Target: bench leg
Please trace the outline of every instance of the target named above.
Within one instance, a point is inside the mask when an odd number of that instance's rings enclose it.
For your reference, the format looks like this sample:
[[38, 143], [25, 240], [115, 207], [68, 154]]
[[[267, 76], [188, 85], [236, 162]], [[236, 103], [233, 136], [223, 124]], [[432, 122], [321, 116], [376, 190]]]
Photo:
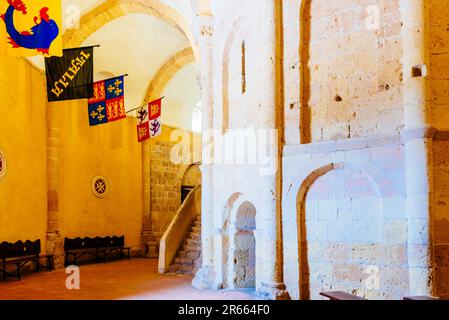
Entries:
[[40, 258], [38, 254], [36, 257], [36, 272], [40, 272]]
[[21, 275], [20, 271], [21, 267], [21, 264], [20, 263], [15, 265], [17, 266], [16, 275], [18, 280], [21, 281]]
[[47, 259], [48, 270], [51, 271], [55, 270], [54, 269], [54, 257], [52, 256], [48, 256]]
[[7, 259], [3, 258], [2, 268], [3, 272], [3, 281], [6, 281], [6, 260]]

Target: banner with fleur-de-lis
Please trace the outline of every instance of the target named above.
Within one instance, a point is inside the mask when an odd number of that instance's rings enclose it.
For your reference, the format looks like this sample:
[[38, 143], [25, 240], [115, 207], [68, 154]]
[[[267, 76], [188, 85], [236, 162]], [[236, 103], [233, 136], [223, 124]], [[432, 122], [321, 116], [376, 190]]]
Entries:
[[126, 118], [126, 113], [124, 101], [124, 76], [118, 77], [96, 82], [93, 85], [94, 97], [88, 100], [89, 124], [93, 126], [119, 120]]

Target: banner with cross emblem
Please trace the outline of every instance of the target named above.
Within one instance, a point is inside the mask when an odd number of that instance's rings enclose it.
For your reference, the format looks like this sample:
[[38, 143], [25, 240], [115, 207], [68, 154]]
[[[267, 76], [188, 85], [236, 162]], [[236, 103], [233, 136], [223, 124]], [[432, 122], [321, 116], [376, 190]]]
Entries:
[[137, 109], [136, 113], [137, 121], [137, 126], [138, 142], [142, 142], [149, 139], [153, 137], [159, 136], [162, 132], [161, 115], [161, 107], [163, 98], [159, 98], [142, 107]]
[[113, 78], [93, 83], [94, 97], [88, 100], [89, 124], [92, 126], [120, 120], [126, 118], [126, 114], [124, 100], [124, 76]]

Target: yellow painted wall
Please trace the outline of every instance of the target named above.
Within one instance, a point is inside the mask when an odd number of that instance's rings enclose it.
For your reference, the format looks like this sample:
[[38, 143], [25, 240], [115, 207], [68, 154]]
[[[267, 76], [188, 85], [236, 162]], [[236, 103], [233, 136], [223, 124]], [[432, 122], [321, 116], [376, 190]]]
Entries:
[[[135, 118], [95, 127], [88, 127], [87, 100], [79, 100], [53, 104], [58, 108], [59, 134], [59, 226], [62, 237], [124, 235], [128, 246], [140, 247], [140, 237], [142, 218], [142, 181], [141, 146], [137, 141], [135, 123]], [[0, 148], [7, 160], [7, 173], [0, 183], [0, 241], [34, 240], [41, 239], [44, 251], [47, 226], [47, 136], [46, 107], [47, 101], [44, 75], [24, 59], [7, 57], [3, 42], [0, 49]], [[107, 197], [103, 199], [96, 198], [91, 190], [91, 178], [98, 175], [104, 176], [109, 181], [110, 191]], [[6, 38], [4, 29], [0, 27], [0, 39]]]
[[[142, 164], [141, 160], [142, 152], [141, 146], [137, 141], [135, 119], [128, 119], [91, 128], [88, 123], [87, 103], [84, 99], [78, 101], [60, 103], [59, 114], [60, 137], [59, 160], [59, 197], [60, 225], [63, 236], [72, 237], [125, 235], [125, 239], [128, 246], [139, 247], [142, 218]], [[102, 176], [106, 178], [109, 184], [109, 194], [104, 198], [99, 198], [94, 195], [91, 188], [91, 181], [96, 176]]]
[[[43, 75], [22, 58], [16, 58], [6, 57], [0, 47], [0, 149], [3, 153], [7, 162], [7, 169], [6, 174], [0, 182], [0, 241], [34, 240], [41, 239], [41, 246], [45, 251], [45, 243], [47, 212], [46, 135], [46, 93], [43, 80]], [[0, 39], [5, 39], [3, 28], [0, 32]]]

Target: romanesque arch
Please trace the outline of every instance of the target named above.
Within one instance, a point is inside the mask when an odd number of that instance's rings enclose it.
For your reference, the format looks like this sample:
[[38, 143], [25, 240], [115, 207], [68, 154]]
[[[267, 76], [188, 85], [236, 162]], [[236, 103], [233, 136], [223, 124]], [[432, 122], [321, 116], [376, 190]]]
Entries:
[[194, 62], [195, 58], [194, 53], [191, 47], [185, 48], [179, 51], [171, 57], [164, 63], [156, 74], [150, 82], [148, 87], [145, 93], [142, 103], [147, 103], [161, 96], [164, 89], [168, 83], [176, 73], [187, 65]]
[[192, 48], [196, 56], [198, 56], [198, 51], [191, 28], [188, 21], [176, 10], [165, 4], [161, 1], [155, 0], [142, 0], [138, 1], [128, 0], [110, 0], [104, 2], [81, 17], [79, 29], [68, 29], [63, 36], [63, 43], [66, 48], [75, 47], [81, 45], [83, 41], [106, 24], [116, 19], [128, 14], [137, 13], [146, 14], [158, 17], [182, 32], [189, 41]]
[[315, 170], [305, 178], [300, 187], [297, 196], [297, 216], [299, 273], [299, 286], [301, 299], [319, 299], [319, 293], [323, 291], [340, 290], [372, 298], [384, 297], [385, 292], [380, 283], [380, 276], [384, 269], [385, 260], [384, 255], [383, 213], [381, 197], [378, 187], [369, 174], [359, 168], [346, 164], [329, 164]]

